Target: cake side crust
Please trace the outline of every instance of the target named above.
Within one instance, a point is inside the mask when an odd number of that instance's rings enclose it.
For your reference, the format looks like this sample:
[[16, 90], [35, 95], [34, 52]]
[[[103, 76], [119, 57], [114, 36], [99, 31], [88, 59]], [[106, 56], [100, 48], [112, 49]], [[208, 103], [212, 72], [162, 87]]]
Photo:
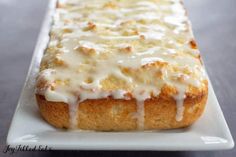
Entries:
[[[77, 128], [85, 130], [110, 131], [116, 131], [137, 130], [138, 128], [137, 119], [135, 115], [137, 111], [136, 99], [126, 100], [116, 99], [110, 98], [104, 99], [86, 100], [82, 102], [78, 106], [78, 111]], [[184, 110], [183, 119], [180, 121], [176, 121], [176, 111], [177, 109], [175, 100], [162, 94], [158, 97], [146, 100], [144, 104], [145, 117], [144, 118], [144, 130], [159, 129], [167, 129], [180, 128], [188, 126], [195, 122], [202, 114], [204, 110], [206, 103], [208, 95], [208, 90], [207, 86], [203, 90], [193, 97], [188, 94], [184, 101]], [[65, 103], [61, 102], [55, 102], [47, 101], [43, 96], [36, 94], [36, 97], [40, 112], [43, 118], [49, 123], [54, 126], [58, 128], [70, 128], [69, 105]]]

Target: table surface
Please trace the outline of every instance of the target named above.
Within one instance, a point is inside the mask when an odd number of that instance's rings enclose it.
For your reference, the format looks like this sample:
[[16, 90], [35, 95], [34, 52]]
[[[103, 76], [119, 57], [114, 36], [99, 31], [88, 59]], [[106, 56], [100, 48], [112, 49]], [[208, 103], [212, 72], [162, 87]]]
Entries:
[[[191, 21], [192, 21], [194, 33], [203, 57], [206, 67], [227, 122], [230, 128], [233, 137], [236, 137], [236, 106], [235, 102], [236, 94], [236, 65], [235, 61], [236, 57], [236, 0], [230, 0], [218, 1], [212, 0], [187, 0], [185, 3]], [[0, 156], [10, 156], [10, 154], [4, 154], [3, 151], [9, 126], [25, 79], [37, 38], [45, 13], [48, 1], [44, 0], [33, 1], [31, 0], [1, 0], [0, 5], [0, 90]], [[236, 156], [236, 147], [235, 149], [223, 151], [181, 152], [158, 152], [154, 151], [148, 152], [141, 151], [137, 152], [129, 151], [58, 151], [32, 152], [17, 152], [13, 156], [47, 156], [56, 155], [61, 156], [72, 155], [95, 156], [93, 155], [102, 156], [155, 156], [159, 155], [180, 157], [181, 156], [188, 157], [208, 156], [206, 157]]]

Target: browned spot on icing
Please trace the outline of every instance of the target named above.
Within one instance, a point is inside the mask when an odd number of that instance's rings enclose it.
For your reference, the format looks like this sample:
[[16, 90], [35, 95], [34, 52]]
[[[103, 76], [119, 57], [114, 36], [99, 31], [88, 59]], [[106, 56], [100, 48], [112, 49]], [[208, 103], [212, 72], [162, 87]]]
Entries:
[[169, 64], [167, 62], [163, 62], [157, 61], [156, 62], [148, 63], [144, 65], [142, 65], [142, 68], [157, 67], [163, 67]]
[[92, 22], [88, 22], [87, 25], [86, 29], [85, 27], [84, 30], [85, 31], [96, 30], [96, 25]]
[[58, 0], [56, 3], [56, 8], [61, 8], [61, 6]]
[[72, 29], [66, 28], [64, 30], [63, 28], [63, 33], [72, 33], [74, 31]]
[[140, 39], [143, 40], [145, 40], [145, 36], [144, 35], [140, 35]]
[[197, 49], [197, 45], [195, 40], [191, 40], [189, 43], [191, 47], [191, 48], [196, 49]]
[[114, 2], [108, 2], [106, 3], [105, 3], [103, 7], [106, 8], [110, 8], [114, 9], [117, 8], [117, 4]]
[[130, 46], [126, 46], [128, 47], [120, 48], [121, 52], [127, 53], [131, 53], [132, 51], [132, 47]]
[[139, 32], [136, 30], [128, 30], [130, 31], [127, 30], [123, 32], [124, 37], [125, 36], [134, 35], [139, 35]]
[[85, 55], [92, 55], [96, 53], [95, 49], [82, 46], [80, 46], [74, 50], [76, 50], [76, 51], [80, 52]]
[[58, 66], [63, 67], [67, 67], [67, 66], [66, 62], [62, 59], [60, 55], [57, 55], [54, 60], [53, 63]]

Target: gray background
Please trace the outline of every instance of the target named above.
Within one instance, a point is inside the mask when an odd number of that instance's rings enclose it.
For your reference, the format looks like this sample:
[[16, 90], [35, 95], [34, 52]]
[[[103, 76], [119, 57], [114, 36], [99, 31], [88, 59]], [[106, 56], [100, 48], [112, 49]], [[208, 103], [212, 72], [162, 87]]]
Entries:
[[[192, 22], [195, 35], [214, 88], [220, 104], [233, 136], [236, 137], [236, 106], [235, 102], [236, 94], [236, 37], [236, 0], [185, 0], [185, 5], [188, 11], [189, 16]], [[46, 0], [0, 0], [0, 156], [6, 156], [11, 155], [2, 153], [5, 143], [8, 130], [20, 93], [29, 65], [43, 19], [48, 1]], [[173, 156], [178, 157], [182, 156], [187, 157], [208, 156], [206, 157], [236, 156], [236, 149], [225, 151], [187, 152], [137, 152], [125, 151], [121, 152], [115, 151], [61, 151], [39, 152], [18, 152], [13, 156], [49, 156], [54, 155], [63, 156], [67, 155], [94, 156], [94, 155], [101, 156]]]

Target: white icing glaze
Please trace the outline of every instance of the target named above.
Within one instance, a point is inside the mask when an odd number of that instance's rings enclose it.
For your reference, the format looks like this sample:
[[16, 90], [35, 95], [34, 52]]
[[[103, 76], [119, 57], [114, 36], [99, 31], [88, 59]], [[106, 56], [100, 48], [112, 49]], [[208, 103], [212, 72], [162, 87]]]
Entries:
[[144, 92], [137, 91], [136, 90], [133, 94], [136, 99], [137, 111], [136, 115], [135, 115], [137, 119], [137, 125], [139, 130], [143, 130], [145, 126], [145, 100], [150, 98], [150, 93], [148, 92], [142, 91]]
[[77, 117], [78, 119], [78, 113], [79, 103], [81, 102], [69, 102], [68, 105], [69, 105], [69, 109], [70, 123], [70, 128], [72, 129], [76, 129], [78, 124]]
[[181, 121], [183, 119], [184, 109], [184, 100], [186, 96], [185, 94], [186, 88], [185, 86], [179, 86], [178, 89], [178, 94], [174, 96], [174, 97], [176, 101], [177, 108], [176, 115], [176, 121]]
[[[71, 128], [76, 128], [77, 124], [77, 112], [79, 103], [89, 99], [101, 99], [111, 96], [115, 99], [131, 99], [125, 94], [130, 93], [137, 102], [137, 124], [139, 129], [144, 129], [144, 119], [145, 115], [144, 106], [144, 102], [152, 96], [158, 96], [164, 84], [176, 87], [178, 94], [172, 96], [176, 101], [177, 108], [176, 115], [176, 120], [181, 121], [183, 117], [185, 93], [187, 92], [189, 86], [202, 87], [202, 81], [205, 79], [204, 70], [199, 59], [199, 50], [190, 47], [189, 43], [193, 38], [190, 26], [183, 7], [180, 0], [131, 0], [127, 1], [123, 0], [114, 0], [110, 1], [104, 0], [65, 0], [60, 0], [59, 6], [56, 10], [54, 17], [54, 22], [51, 29], [51, 38], [41, 64], [41, 71], [37, 80], [38, 84], [44, 84], [37, 87], [37, 92], [45, 96], [46, 100], [57, 102], [64, 102], [69, 104], [71, 121]], [[110, 87], [105, 84], [118, 84], [117, 80], [122, 81], [121, 85], [112, 85], [116, 87]]]

